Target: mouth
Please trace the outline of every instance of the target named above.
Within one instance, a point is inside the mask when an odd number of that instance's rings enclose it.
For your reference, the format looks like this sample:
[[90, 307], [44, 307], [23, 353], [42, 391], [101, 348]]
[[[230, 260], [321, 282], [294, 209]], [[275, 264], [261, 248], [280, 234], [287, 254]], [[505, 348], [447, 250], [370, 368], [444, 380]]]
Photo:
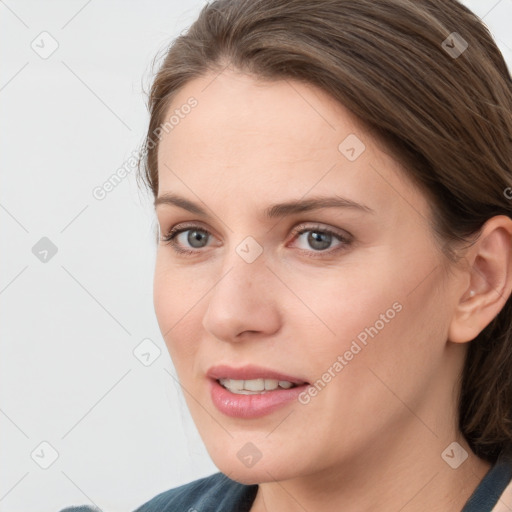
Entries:
[[207, 375], [211, 384], [210, 389], [212, 401], [219, 411], [228, 416], [240, 419], [248, 419], [261, 417], [270, 414], [274, 411], [294, 402], [309, 384], [304, 378], [293, 376], [274, 370], [252, 365], [236, 368], [224, 365], [212, 367], [208, 370]]

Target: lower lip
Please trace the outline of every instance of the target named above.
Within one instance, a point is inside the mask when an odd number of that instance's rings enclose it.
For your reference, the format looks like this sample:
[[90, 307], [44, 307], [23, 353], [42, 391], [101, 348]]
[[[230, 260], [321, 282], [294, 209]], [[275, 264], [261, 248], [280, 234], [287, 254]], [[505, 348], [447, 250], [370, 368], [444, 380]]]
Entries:
[[288, 389], [279, 389], [259, 394], [239, 394], [233, 393], [222, 386], [215, 379], [210, 379], [211, 387], [211, 397], [214, 404], [220, 412], [230, 417], [243, 418], [255, 418], [265, 416], [282, 407], [294, 400], [308, 387], [308, 384], [298, 386]]

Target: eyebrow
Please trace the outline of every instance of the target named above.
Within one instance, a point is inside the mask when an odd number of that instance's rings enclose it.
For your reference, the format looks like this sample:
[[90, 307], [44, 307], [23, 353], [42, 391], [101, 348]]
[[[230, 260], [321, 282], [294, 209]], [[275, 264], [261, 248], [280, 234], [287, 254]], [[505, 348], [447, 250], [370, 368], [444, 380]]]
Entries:
[[[279, 203], [272, 205], [265, 210], [265, 216], [268, 218], [276, 218], [323, 208], [350, 208], [362, 211], [368, 213], [376, 213], [373, 209], [363, 204], [358, 203], [352, 200], [335, 195], [327, 197], [316, 197], [304, 200], [300, 199], [287, 202]], [[208, 217], [207, 211], [197, 204], [183, 197], [173, 193], [165, 193], [155, 199], [154, 204], [155, 207], [163, 204], [176, 206], [198, 215]]]

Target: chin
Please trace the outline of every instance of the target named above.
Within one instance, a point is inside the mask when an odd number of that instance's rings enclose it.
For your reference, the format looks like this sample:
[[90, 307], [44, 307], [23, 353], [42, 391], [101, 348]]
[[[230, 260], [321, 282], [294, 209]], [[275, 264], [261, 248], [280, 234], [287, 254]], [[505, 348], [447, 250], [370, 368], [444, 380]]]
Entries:
[[[258, 484], [267, 482], [282, 481], [294, 478], [299, 476], [298, 467], [290, 468], [288, 463], [282, 460], [278, 461], [269, 459], [263, 462], [263, 458], [258, 461], [251, 467], [246, 467], [235, 455], [234, 459], [227, 459], [224, 454], [222, 460], [213, 458], [213, 461], [217, 468], [231, 479], [246, 485]], [[289, 467], [283, 467], [284, 464]]]

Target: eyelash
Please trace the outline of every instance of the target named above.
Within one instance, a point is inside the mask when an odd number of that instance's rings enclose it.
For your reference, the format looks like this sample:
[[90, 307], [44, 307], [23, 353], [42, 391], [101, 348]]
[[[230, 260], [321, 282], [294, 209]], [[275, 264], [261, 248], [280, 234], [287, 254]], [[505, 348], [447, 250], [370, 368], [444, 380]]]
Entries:
[[[341, 243], [337, 247], [324, 250], [316, 250], [299, 249], [299, 252], [306, 253], [312, 257], [321, 257], [327, 254], [331, 255], [334, 253], [347, 248], [352, 241], [349, 236], [344, 236], [332, 230], [318, 226], [311, 226], [305, 227], [302, 225], [294, 229], [293, 234], [293, 240], [307, 232], [313, 232], [330, 235]], [[183, 227], [175, 226], [169, 230], [169, 232], [159, 240], [167, 245], [171, 246], [173, 250], [180, 254], [187, 255], [192, 255], [200, 253], [201, 249], [192, 250], [180, 248], [175, 239], [178, 235], [186, 231], [194, 230], [211, 235], [207, 230], [197, 225], [189, 225]]]

